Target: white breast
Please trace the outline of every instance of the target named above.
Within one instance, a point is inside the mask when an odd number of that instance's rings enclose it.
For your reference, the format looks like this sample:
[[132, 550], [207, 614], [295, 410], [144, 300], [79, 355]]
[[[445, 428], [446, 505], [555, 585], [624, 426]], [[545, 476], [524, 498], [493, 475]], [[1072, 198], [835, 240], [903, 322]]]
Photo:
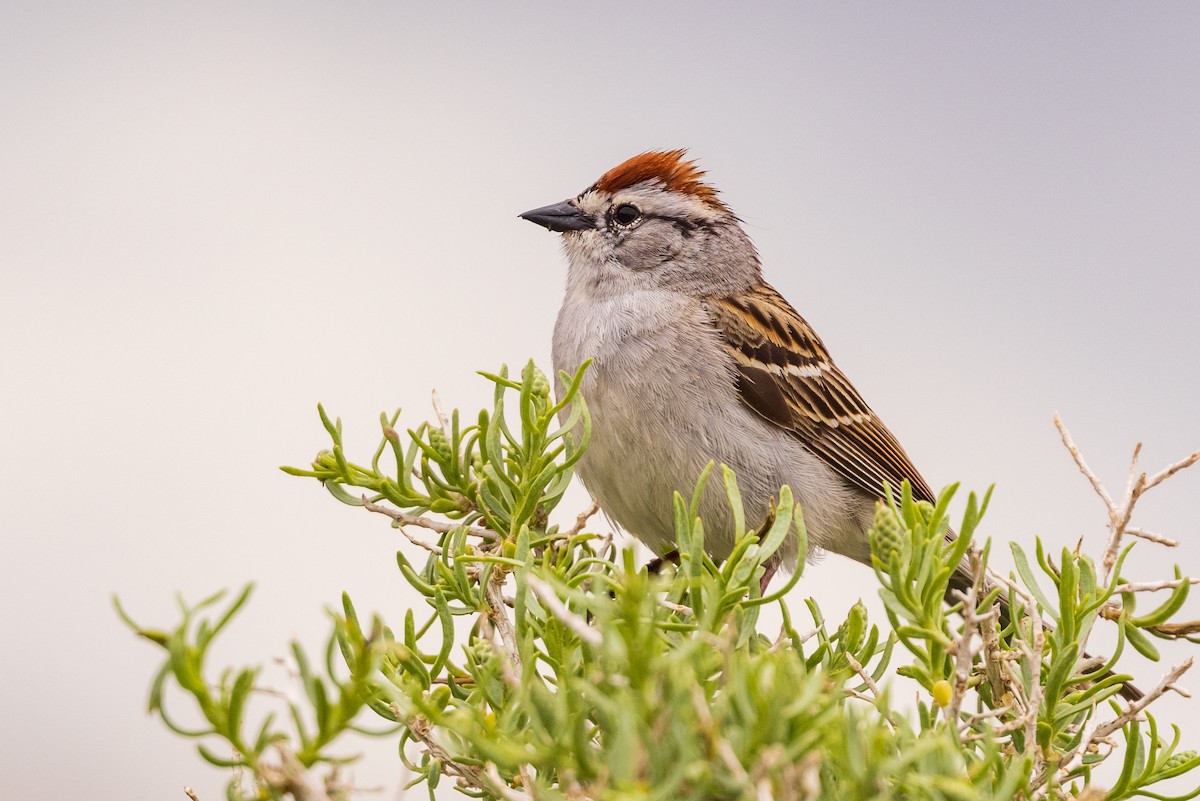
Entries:
[[[780, 486], [787, 483], [802, 505], [811, 543], [860, 559], [868, 558], [863, 530], [872, 506], [791, 436], [746, 408], [736, 393], [732, 364], [699, 301], [673, 292], [649, 289], [602, 297], [569, 290], [555, 326], [553, 357], [555, 371], [573, 372], [584, 359], [594, 359], [581, 388], [592, 418], [592, 441], [579, 466], [579, 476], [609, 516], [660, 554], [674, 548], [673, 493], [689, 498], [697, 478], [710, 459], [735, 469], [750, 526], [761, 522]], [[707, 548], [717, 559], [728, 555], [733, 543], [732, 519], [719, 478], [711, 481], [702, 502]], [[786, 564], [795, 563], [795, 542], [782, 553]]]

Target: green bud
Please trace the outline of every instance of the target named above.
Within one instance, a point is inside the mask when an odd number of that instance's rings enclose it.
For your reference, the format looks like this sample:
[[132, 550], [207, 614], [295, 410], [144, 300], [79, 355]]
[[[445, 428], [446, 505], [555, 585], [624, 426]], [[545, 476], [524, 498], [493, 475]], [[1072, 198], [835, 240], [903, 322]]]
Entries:
[[437, 428], [430, 428], [428, 432], [428, 438], [431, 448], [436, 452], [438, 461], [443, 462], [449, 462], [452, 457], [452, 450], [449, 442], [441, 430]]
[[866, 610], [860, 600], [851, 609], [846, 619], [837, 630], [836, 636], [843, 650], [853, 654], [860, 648], [865, 638], [865, 633], [867, 617]]
[[931, 694], [935, 703], [941, 707], [945, 707], [949, 705], [952, 699], [953, 693], [952, 688], [948, 681], [944, 680], [940, 680], [935, 682], [931, 689]]
[[924, 500], [918, 500], [915, 505], [920, 514], [922, 520], [926, 523], [928, 523], [932, 520], [935, 507], [932, 503]]
[[1175, 769], [1196, 758], [1197, 752], [1193, 750], [1189, 750], [1175, 754], [1163, 763], [1161, 770], [1165, 772]]
[[444, 498], [433, 499], [430, 505], [430, 510], [435, 513], [443, 514], [449, 512], [462, 511], [460, 504], [452, 499]]
[[550, 384], [545, 374], [539, 369], [535, 367], [533, 371], [533, 379], [531, 385], [531, 391], [534, 397], [546, 399], [550, 394]]
[[881, 503], [877, 505], [874, 524], [868, 531], [868, 538], [872, 551], [883, 562], [888, 562], [893, 552], [898, 553], [902, 552], [904, 541], [904, 532], [896, 515], [891, 508]]

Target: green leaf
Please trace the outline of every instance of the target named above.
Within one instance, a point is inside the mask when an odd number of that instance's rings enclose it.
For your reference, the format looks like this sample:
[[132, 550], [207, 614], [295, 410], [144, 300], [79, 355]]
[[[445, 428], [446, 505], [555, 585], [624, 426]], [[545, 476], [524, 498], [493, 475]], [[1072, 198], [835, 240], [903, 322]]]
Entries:
[[1190, 581], [1185, 581], [1180, 569], [1176, 564], [1174, 571], [1174, 579], [1181, 583], [1173, 589], [1169, 598], [1160, 607], [1145, 615], [1130, 619], [1131, 625], [1140, 628], [1148, 628], [1161, 625], [1173, 617], [1179, 612], [1187, 598], [1191, 585]]
[[1132, 624], [1132, 621], [1125, 619], [1123, 622], [1123, 627], [1126, 639], [1133, 648], [1146, 658], [1157, 662], [1160, 658], [1160, 654], [1157, 648], [1142, 631]]
[[224, 768], [235, 768], [244, 766], [246, 764], [244, 759], [235, 756], [227, 758], [218, 756], [210, 750], [203, 744], [197, 744], [197, 749], [202, 758], [207, 762], [217, 767]]
[[1024, 551], [1017, 543], [1013, 542], [1010, 545], [1017, 572], [1021, 579], [1024, 586], [1033, 594], [1039, 605], [1041, 610], [1053, 618], [1057, 620], [1057, 604], [1052, 604], [1043, 592], [1034, 575]]

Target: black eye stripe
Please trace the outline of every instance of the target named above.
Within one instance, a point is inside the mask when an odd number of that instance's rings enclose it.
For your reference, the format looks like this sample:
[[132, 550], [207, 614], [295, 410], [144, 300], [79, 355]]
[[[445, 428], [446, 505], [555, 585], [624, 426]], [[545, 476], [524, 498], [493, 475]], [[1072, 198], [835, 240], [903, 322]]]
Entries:
[[675, 226], [685, 237], [689, 237], [704, 224], [683, 216], [678, 216], [667, 214], [647, 214], [634, 205], [625, 203], [614, 207], [609, 210], [608, 215], [610, 226], [628, 227], [644, 218], [651, 218], [665, 222]]

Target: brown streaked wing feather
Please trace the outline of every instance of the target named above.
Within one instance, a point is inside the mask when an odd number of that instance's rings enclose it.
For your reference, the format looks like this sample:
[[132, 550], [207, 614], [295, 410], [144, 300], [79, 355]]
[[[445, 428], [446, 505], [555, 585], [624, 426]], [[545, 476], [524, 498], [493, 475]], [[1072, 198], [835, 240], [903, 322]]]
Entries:
[[738, 369], [738, 390], [745, 404], [764, 418], [790, 432], [852, 484], [877, 497], [882, 497], [884, 480], [897, 490], [902, 480], [909, 480], [915, 498], [933, 501], [933, 494], [896, 440], [829, 357], [826, 348], [805, 320], [771, 287], [764, 284], [735, 295], [707, 299], [706, 307]]

